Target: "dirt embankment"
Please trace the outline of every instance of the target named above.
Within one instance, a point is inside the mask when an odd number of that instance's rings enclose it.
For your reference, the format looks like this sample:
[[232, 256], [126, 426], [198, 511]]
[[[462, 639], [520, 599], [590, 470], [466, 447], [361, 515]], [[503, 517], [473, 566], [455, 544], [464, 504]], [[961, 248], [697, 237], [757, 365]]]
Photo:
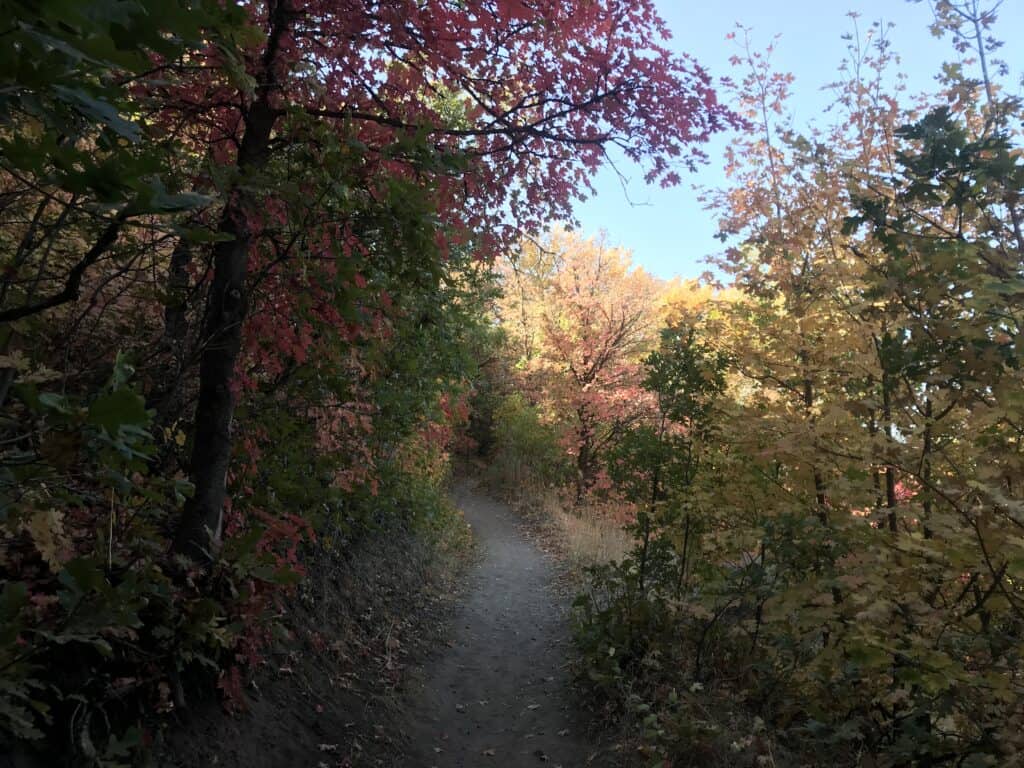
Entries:
[[468, 560], [463, 551], [446, 551], [401, 528], [395, 527], [364, 535], [341, 555], [312, 564], [309, 579], [285, 608], [289, 636], [278, 642], [245, 692], [246, 707], [233, 715], [225, 712], [219, 701], [193, 702], [158, 746], [156, 762], [162, 768], [349, 768], [390, 765], [402, 747], [400, 734], [388, 725], [401, 715], [402, 690], [411, 672], [444, 645]]
[[610, 764], [585, 734], [587, 717], [579, 711], [570, 683], [569, 596], [558, 586], [555, 562], [528, 537], [517, 514], [467, 482], [458, 483], [452, 495], [473, 533], [475, 556], [438, 556], [437, 550], [398, 530], [367, 537], [345, 560], [315, 574], [308, 595], [288, 608], [292, 635], [267, 661], [265, 668], [247, 691], [247, 711], [228, 717], [215, 701], [193, 706], [161, 748], [160, 768], [207, 766], [230, 768], [432, 768], [515, 768], [546, 765], [574, 768]]

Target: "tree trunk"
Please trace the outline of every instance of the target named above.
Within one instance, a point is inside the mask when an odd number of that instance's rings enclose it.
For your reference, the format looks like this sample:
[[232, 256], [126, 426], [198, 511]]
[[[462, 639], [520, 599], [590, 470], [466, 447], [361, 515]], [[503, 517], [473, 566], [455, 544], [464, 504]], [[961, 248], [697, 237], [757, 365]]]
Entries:
[[273, 129], [278, 113], [271, 105], [271, 94], [280, 87], [275, 73], [280, 41], [293, 19], [286, 0], [281, 0], [272, 6], [270, 30], [262, 61], [261, 89], [245, 117], [245, 131], [238, 153], [237, 166], [241, 183], [228, 195], [218, 230], [231, 238], [216, 243], [213, 250], [213, 278], [206, 305], [200, 362], [198, 403], [196, 408], [191, 473], [195, 491], [185, 508], [174, 541], [174, 550], [204, 565], [213, 561], [219, 548], [228, 469], [232, 450], [231, 428], [234, 405], [232, 382], [241, 346], [242, 330], [247, 310], [247, 285], [248, 255], [254, 236], [246, 222], [256, 203], [244, 185], [266, 164]]
[[[886, 505], [888, 510], [887, 515], [887, 521], [890, 532], [895, 533], [899, 530], [896, 512], [897, 501], [895, 469], [889, 456], [886, 464], [885, 475]], [[893, 451], [894, 445], [891, 400], [891, 390], [888, 377], [883, 373], [882, 382], [883, 406], [883, 415], [887, 447], [887, 451]]]
[[165, 321], [164, 336], [166, 341], [176, 347], [187, 335], [188, 330], [187, 307], [187, 297], [189, 285], [188, 269], [192, 255], [188, 242], [183, 237], [175, 247], [172, 253], [168, 269], [167, 282], [168, 297], [165, 307]]
[[924, 432], [921, 465], [921, 474], [923, 482], [924, 499], [923, 504], [923, 528], [924, 538], [928, 539], [932, 538], [932, 532], [929, 526], [932, 512], [932, 502], [931, 491], [932, 471], [931, 458], [933, 437], [932, 433], [933, 425], [932, 421], [933, 413], [932, 401], [929, 395], [925, 397], [925, 415], [926, 424]]
[[580, 406], [577, 410], [579, 425], [577, 433], [578, 439], [575, 504], [577, 506], [581, 505], [593, 484], [594, 446], [594, 431], [589, 414], [585, 406]]
[[[828, 517], [826, 487], [823, 476], [820, 469], [816, 463], [812, 462], [811, 466], [817, 513], [820, 522], [824, 525], [828, 525]], [[803, 381], [803, 402], [806, 416], [813, 428], [815, 420], [812, 411], [814, 400], [814, 391], [813, 382], [809, 374], [805, 373], [805, 377]], [[805, 351], [801, 351], [801, 361], [806, 362], [807, 356]]]
[[581, 440], [577, 460], [575, 504], [578, 506], [583, 502], [591, 483], [590, 477], [591, 451], [589, 443]]
[[652, 480], [651, 491], [647, 512], [641, 520], [643, 530], [641, 551], [638, 566], [638, 586], [642, 597], [644, 593], [651, 536], [652, 532], [651, 527], [653, 522], [658, 500], [660, 493], [660, 475], [662, 466], [659, 464], [654, 467]]
[[156, 410], [156, 423], [166, 426], [180, 415], [182, 382], [186, 365], [186, 342], [189, 328], [188, 313], [189, 266], [192, 258], [192, 250], [183, 237], [175, 247], [171, 255], [167, 276], [167, 296], [164, 315], [164, 335], [163, 340], [169, 359], [163, 367], [160, 380], [155, 386], [147, 406]]

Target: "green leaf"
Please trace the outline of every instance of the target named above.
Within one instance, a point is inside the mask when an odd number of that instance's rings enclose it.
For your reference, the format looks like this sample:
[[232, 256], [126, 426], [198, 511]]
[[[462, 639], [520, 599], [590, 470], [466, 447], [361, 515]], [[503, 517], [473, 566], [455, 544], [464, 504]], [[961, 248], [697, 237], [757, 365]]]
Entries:
[[119, 389], [108, 394], [102, 395], [90, 405], [88, 413], [88, 423], [102, 428], [112, 435], [116, 435], [124, 425], [139, 426], [147, 425], [151, 417], [145, 407], [145, 401], [142, 396], [127, 389]]
[[114, 106], [107, 102], [94, 97], [80, 89], [55, 84], [52, 89], [64, 100], [74, 105], [83, 116], [108, 127], [120, 136], [133, 142], [137, 142], [141, 137], [141, 131], [138, 125], [122, 117]]

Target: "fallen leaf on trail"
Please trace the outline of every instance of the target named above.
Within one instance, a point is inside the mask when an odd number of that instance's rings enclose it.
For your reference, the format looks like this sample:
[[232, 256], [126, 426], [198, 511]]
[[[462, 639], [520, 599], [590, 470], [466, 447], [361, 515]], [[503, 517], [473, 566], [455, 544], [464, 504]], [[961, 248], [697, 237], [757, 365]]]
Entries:
[[318, 745], [321, 752], [336, 752], [338, 749], [338, 744], [332, 744], [322, 743]]
[[535, 710], [540, 708], [540, 704], [531, 704], [527, 706], [528, 711], [529, 710]]
[[569, 735], [570, 731], [569, 729], [563, 729], [558, 732], [558, 736], [564, 736], [562, 737]]
[[493, 756], [497, 755], [495, 749], [489, 749], [482, 751], [481, 755], [488, 756]]
[[459, 703], [455, 705], [455, 707], [456, 711], [461, 713], [466, 711], [466, 706], [463, 704]]

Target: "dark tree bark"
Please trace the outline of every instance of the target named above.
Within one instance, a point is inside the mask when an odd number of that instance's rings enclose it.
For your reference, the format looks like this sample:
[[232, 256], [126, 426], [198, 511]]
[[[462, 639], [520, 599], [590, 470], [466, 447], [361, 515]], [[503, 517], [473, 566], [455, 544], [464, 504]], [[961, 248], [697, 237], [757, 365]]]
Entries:
[[188, 330], [187, 307], [187, 296], [189, 284], [188, 268], [191, 262], [191, 249], [183, 238], [176, 246], [171, 256], [167, 279], [168, 298], [165, 308], [165, 340], [173, 345], [179, 345], [186, 338]]
[[[811, 467], [815, 494], [815, 499], [818, 518], [823, 525], [828, 525], [828, 513], [825, 481], [820, 469], [816, 463], [812, 463]], [[814, 419], [812, 412], [814, 401], [814, 384], [810, 374], [805, 371], [805, 377], [803, 381], [803, 403], [807, 417], [813, 425]], [[807, 356], [806, 351], [800, 351], [801, 362], [806, 366]]]
[[[895, 469], [891, 462], [887, 462], [885, 472], [885, 481], [887, 516], [887, 522], [890, 532], [895, 533], [899, 530], [896, 512], [897, 501]], [[891, 409], [891, 387], [888, 377], [883, 373], [882, 382], [883, 406], [883, 417], [885, 424], [886, 443], [890, 452], [894, 444], [892, 416]]]
[[69, 271], [63, 288], [57, 293], [37, 302], [7, 309], [0, 310], [0, 322], [11, 322], [75, 300], [80, 298], [82, 280], [89, 268], [115, 245], [122, 234], [122, 230], [131, 214], [131, 206], [126, 206], [112, 219], [107, 224], [93, 245]]
[[164, 314], [164, 329], [162, 350], [168, 357], [151, 392], [147, 406], [156, 410], [156, 423], [166, 425], [172, 422], [181, 414], [181, 404], [182, 382], [187, 365], [187, 341], [189, 329], [188, 308], [189, 275], [188, 268], [192, 259], [192, 251], [188, 243], [182, 238], [175, 247], [171, 255], [167, 273], [167, 296]]
[[238, 177], [244, 181], [228, 197], [218, 229], [230, 238], [216, 243], [213, 249], [213, 278], [206, 304], [201, 341], [198, 402], [196, 408], [191, 470], [195, 491], [185, 508], [174, 541], [174, 550], [204, 565], [213, 562], [219, 548], [226, 491], [226, 480], [232, 449], [231, 431], [234, 407], [232, 383], [241, 346], [242, 330], [248, 307], [247, 283], [249, 251], [255, 235], [247, 226], [247, 214], [254, 204], [243, 183], [267, 163], [273, 129], [279, 114], [271, 102], [280, 85], [275, 74], [280, 42], [293, 20], [287, 0], [279, 0], [272, 8], [267, 45], [262, 58], [262, 75], [257, 96], [245, 115], [245, 128], [237, 159]]
[[590, 416], [585, 407], [581, 406], [577, 411], [580, 424], [577, 431], [578, 447], [576, 473], [575, 506], [581, 506], [594, 482], [594, 426]]
[[923, 528], [924, 538], [930, 539], [933, 535], [930, 525], [933, 504], [931, 495], [932, 465], [931, 455], [933, 448], [933, 437], [932, 433], [933, 427], [933, 410], [931, 397], [926, 395], [924, 412], [925, 424], [921, 463], [921, 475], [923, 482], [923, 489], [926, 494], [923, 503]]

